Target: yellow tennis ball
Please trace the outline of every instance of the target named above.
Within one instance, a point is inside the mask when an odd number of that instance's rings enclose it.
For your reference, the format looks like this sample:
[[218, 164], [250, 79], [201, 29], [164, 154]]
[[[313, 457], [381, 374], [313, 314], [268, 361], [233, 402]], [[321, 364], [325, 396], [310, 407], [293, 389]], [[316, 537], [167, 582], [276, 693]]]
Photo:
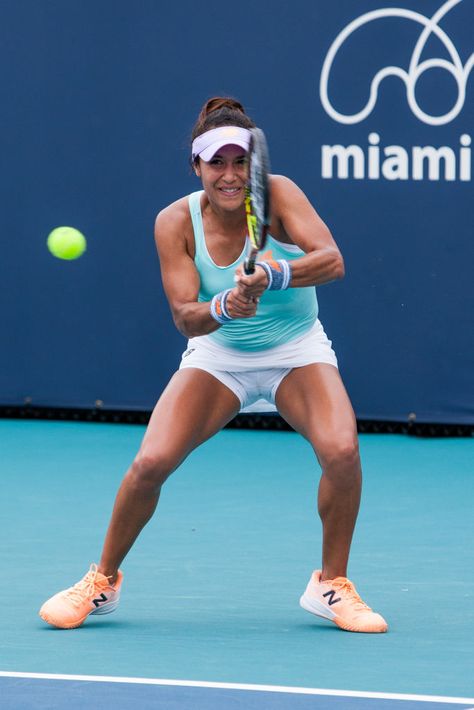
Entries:
[[86, 251], [87, 243], [85, 237], [80, 231], [72, 227], [63, 226], [54, 229], [49, 235], [47, 239], [47, 245], [50, 252], [57, 258], [67, 260], [73, 260], [80, 257]]

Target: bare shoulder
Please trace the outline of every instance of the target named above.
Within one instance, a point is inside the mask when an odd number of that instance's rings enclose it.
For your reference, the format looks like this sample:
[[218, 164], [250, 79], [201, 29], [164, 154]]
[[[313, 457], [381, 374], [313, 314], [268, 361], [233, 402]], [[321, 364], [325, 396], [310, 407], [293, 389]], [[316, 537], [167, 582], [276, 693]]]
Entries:
[[183, 197], [170, 204], [158, 213], [155, 222], [155, 238], [158, 240], [171, 232], [175, 237], [177, 233], [184, 233], [189, 226], [190, 216], [187, 197]]
[[301, 188], [287, 177], [280, 175], [271, 176], [271, 207], [272, 211], [271, 234], [278, 240], [285, 243], [294, 243], [307, 253], [328, 244], [333, 242], [332, 237], [327, 227]]
[[[272, 175], [270, 180], [271, 202], [272, 214], [273, 218], [282, 222], [286, 222], [288, 218], [296, 215], [300, 215], [306, 219], [317, 214], [305, 193], [297, 184], [287, 177], [282, 175]], [[282, 241], [286, 241], [289, 235], [287, 234], [285, 238], [281, 237]]]
[[166, 252], [171, 252], [175, 255], [179, 250], [194, 258], [195, 250], [194, 234], [187, 195], [174, 202], [159, 212], [156, 218], [154, 234], [155, 242], [160, 258], [163, 258]]
[[307, 198], [305, 194], [297, 184], [288, 177], [281, 175], [270, 175], [270, 185], [272, 201], [276, 204], [281, 202], [284, 203], [295, 199], [296, 198], [307, 200]]

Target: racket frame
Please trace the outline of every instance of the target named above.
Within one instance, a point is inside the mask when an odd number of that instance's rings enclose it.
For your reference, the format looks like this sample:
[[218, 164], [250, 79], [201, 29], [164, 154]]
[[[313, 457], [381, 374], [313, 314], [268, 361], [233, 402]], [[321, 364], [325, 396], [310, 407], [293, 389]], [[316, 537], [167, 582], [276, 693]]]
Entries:
[[[244, 270], [247, 275], [255, 272], [255, 264], [260, 250], [264, 248], [270, 221], [270, 208], [269, 177], [270, 165], [267, 144], [263, 130], [254, 127], [251, 131], [251, 141], [249, 149], [249, 175], [245, 190], [245, 206], [248, 235], [248, 245], [246, 258], [244, 264]], [[257, 204], [260, 198], [260, 205]]]

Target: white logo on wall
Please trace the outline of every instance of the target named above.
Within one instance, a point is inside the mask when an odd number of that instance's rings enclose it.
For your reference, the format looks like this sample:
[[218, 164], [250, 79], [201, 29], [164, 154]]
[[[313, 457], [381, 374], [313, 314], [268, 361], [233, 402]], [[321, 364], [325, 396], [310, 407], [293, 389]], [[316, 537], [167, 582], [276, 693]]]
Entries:
[[[339, 123], [349, 125], [362, 122], [370, 116], [378, 100], [379, 87], [384, 78], [396, 76], [405, 83], [407, 103], [414, 116], [422, 122], [431, 126], [447, 125], [461, 113], [465, 101], [467, 80], [474, 65], [474, 52], [464, 65], [452, 40], [439, 25], [440, 20], [453, 8], [464, 0], [447, 0], [431, 18], [405, 8], [384, 8], [365, 13], [351, 22], [341, 31], [332, 44], [324, 61], [320, 81], [320, 94], [322, 105], [329, 116]], [[332, 105], [328, 93], [328, 85], [332, 66], [339, 50], [350, 36], [360, 28], [383, 18], [403, 18], [421, 26], [422, 30], [416, 42], [408, 67], [388, 66], [378, 71], [372, 78], [368, 102], [354, 114], [343, 114]], [[334, 159], [337, 163], [337, 177], [343, 179], [348, 177], [363, 178], [376, 179], [383, 177], [390, 180], [406, 179], [423, 180], [426, 172], [429, 180], [471, 180], [471, 137], [465, 133], [460, 136], [458, 154], [449, 146], [413, 146], [409, 152], [401, 146], [386, 146], [381, 157], [380, 134], [371, 131], [368, 139], [367, 160], [361, 146], [323, 146], [322, 159], [322, 173], [325, 178], [333, 177]], [[415, 95], [417, 82], [424, 73], [434, 68], [448, 72], [456, 82], [457, 98], [443, 115], [431, 115], [420, 106]], [[421, 56], [427, 42], [433, 34], [440, 40], [449, 58], [430, 58], [420, 62]], [[349, 175], [351, 166], [353, 175]]]

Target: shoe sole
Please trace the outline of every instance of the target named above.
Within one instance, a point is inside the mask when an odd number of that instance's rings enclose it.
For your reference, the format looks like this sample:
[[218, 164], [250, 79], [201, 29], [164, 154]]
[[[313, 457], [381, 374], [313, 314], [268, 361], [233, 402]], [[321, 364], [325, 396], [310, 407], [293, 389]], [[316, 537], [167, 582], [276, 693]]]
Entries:
[[304, 593], [300, 599], [300, 606], [305, 610], [319, 617], [334, 623], [343, 630], [351, 632], [362, 633], [385, 633], [388, 627], [383, 628], [363, 629], [358, 628], [346, 622], [340, 617], [316, 600], [308, 598]]
[[47, 623], [55, 628], [64, 629], [72, 629], [77, 628], [82, 625], [89, 615], [104, 615], [109, 614], [115, 611], [119, 603], [119, 598], [110, 604], [106, 604], [88, 613], [76, 622], [67, 624], [63, 623], [59, 624], [54, 621], [45, 614], [40, 611], [39, 616]]

